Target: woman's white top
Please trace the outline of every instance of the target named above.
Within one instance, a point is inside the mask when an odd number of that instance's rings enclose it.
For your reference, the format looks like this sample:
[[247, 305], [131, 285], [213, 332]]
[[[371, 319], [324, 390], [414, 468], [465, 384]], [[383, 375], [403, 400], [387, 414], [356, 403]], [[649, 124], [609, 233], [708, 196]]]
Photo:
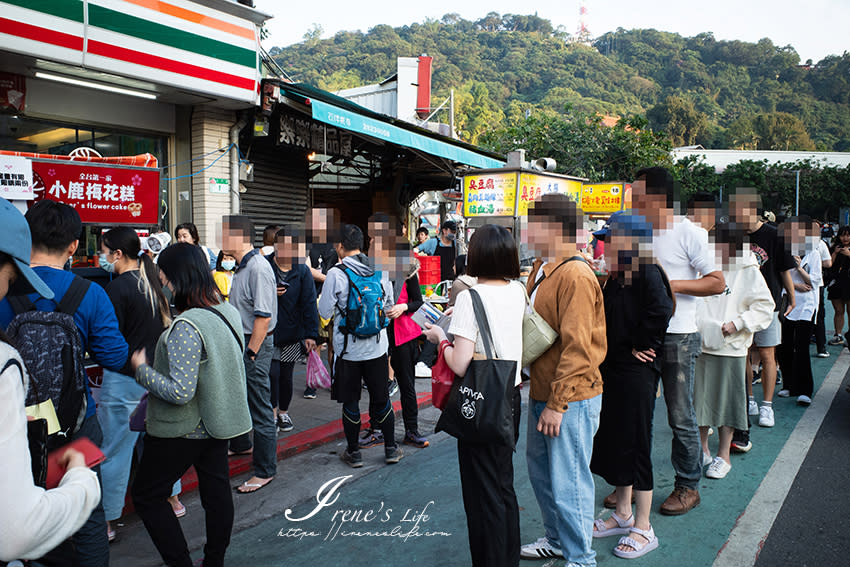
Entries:
[[[513, 281], [504, 286], [477, 284], [471, 288], [478, 292], [482, 300], [489, 324], [494, 344], [495, 352], [498, 358], [517, 361], [515, 385], [521, 384], [520, 365], [522, 358], [522, 323], [525, 307], [525, 291], [519, 282]], [[459, 293], [456, 301], [448, 334], [462, 337], [475, 342], [475, 353], [484, 355], [485, 351], [479, 332], [471, 297], [468, 290]]]

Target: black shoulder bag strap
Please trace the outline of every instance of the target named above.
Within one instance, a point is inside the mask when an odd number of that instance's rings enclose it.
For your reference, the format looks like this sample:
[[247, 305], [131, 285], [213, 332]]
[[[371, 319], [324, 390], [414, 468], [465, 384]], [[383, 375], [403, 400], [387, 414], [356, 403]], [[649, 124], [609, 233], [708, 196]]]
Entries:
[[233, 335], [237, 343], [240, 348], [240, 351], [244, 352], [244, 347], [243, 342], [244, 338], [240, 339], [239, 335], [224, 315], [217, 310], [212, 307], [206, 307], [202, 308], [214, 314], [222, 320], [226, 325]]
[[[572, 261], [585, 260], [580, 256], [575, 256], [563, 261], [557, 266], [553, 270], [549, 275], [550, 276], [561, 267], [565, 264]], [[537, 287], [548, 277], [544, 273], [534, 284], [531, 291], [528, 294], [529, 299], [533, 294]], [[538, 269], [543, 271], [543, 265]]]
[[485, 354], [488, 359], [499, 358], [498, 353], [495, 353], [495, 345], [493, 341], [491, 332], [485, 308], [478, 292], [472, 288], [468, 289], [473, 303], [473, 308], [485, 351]]
[[75, 313], [85, 296], [91, 284], [91, 282], [76, 275], [71, 284], [58, 305], [56, 311], [71, 315]]

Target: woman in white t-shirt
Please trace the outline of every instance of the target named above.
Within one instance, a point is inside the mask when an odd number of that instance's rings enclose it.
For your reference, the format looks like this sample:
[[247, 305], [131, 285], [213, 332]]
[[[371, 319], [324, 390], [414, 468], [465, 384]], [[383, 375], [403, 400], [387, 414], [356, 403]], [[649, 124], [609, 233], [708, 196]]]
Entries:
[[[476, 444], [458, 441], [458, 453], [462, 490], [467, 519], [470, 550], [473, 566], [517, 566], [519, 561], [520, 539], [518, 506], [513, 486], [512, 448], [508, 446]], [[470, 241], [467, 262], [467, 273], [479, 279], [473, 288], [481, 297], [498, 358], [518, 361], [512, 402], [515, 438], [518, 438], [520, 414], [520, 361], [522, 357], [522, 322], [525, 306], [525, 295], [521, 284], [513, 280], [519, 277], [518, 251], [512, 236], [505, 228], [495, 225], [486, 225], [476, 230]], [[424, 332], [429, 341], [439, 344], [450, 368], [459, 376], [464, 375], [474, 355], [484, 353], [470, 293], [466, 290], [457, 297], [449, 330], [455, 341], [449, 342], [444, 331], [438, 326], [432, 326]]]

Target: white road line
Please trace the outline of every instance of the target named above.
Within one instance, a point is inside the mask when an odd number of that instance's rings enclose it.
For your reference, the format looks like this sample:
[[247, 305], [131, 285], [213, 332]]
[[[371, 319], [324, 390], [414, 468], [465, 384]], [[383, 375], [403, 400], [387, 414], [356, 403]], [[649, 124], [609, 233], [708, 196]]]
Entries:
[[774, 463], [769, 470], [743, 514], [738, 519], [726, 543], [714, 561], [713, 567], [753, 567], [774, 522], [842, 381], [850, 365], [850, 352], [843, 350], [817, 392], [810, 407], [805, 411]]

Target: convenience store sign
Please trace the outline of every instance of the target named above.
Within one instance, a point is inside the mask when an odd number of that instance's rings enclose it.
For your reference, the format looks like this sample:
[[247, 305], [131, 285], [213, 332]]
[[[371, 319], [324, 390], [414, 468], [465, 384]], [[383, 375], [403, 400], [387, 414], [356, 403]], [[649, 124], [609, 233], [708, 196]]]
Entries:
[[153, 225], [158, 223], [159, 183], [159, 170], [154, 168], [120, 167], [71, 162], [63, 163], [32, 160], [35, 200], [48, 199], [68, 204], [78, 212], [83, 223]]

